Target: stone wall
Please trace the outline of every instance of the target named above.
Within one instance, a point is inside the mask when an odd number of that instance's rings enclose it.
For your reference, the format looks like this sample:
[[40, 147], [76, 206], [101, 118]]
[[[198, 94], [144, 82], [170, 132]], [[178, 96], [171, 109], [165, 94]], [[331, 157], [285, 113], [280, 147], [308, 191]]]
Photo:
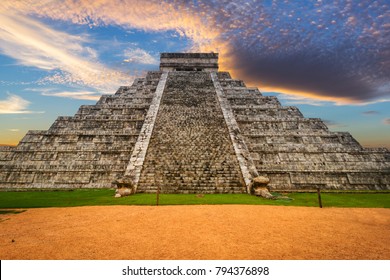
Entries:
[[144, 164], [138, 188], [138, 192], [155, 192], [158, 186], [164, 193], [241, 193], [246, 191], [235, 153], [230, 139], [228, 130], [217, 98], [215, 89], [209, 73], [205, 72], [169, 72], [167, 83], [161, 102], [160, 107]]
[[232, 143], [238, 162], [245, 184], [247, 192], [251, 194], [251, 189], [252, 183], [254, 178], [258, 177], [258, 173], [255, 165], [252, 159], [248, 148], [245, 143], [244, 138], [235, 118], [234, 114], [226, 95], [220, 84], [217, 73], [213, 72], [211, 76], [213, 83], [218, 99], [229, 133]]
[[96, 105], [81, 106], [76, 114], [72, 117], [59, 117], [47, 131], [29, 131], [16, 148], [9, 148], [3, 147], [0, 151], [0, 187], [5, 188], [103, 188], [111, 187], [111, 182], [117, 177], [123, 176], [153, 97], [160, 77], [161, 72], [150, 72], [145, 79], [136, 79], [131, 87], [122, 87], [113, 95], [103, 95]]
[[164, 91], [168, 73], [164, 72], [161, 76], [160, 80], [158, 84], [153, 98], [144, 122], [135, 145], [128, 165], [125, 172], [124, 177], [126, 181], [130, 181], [133, 185], [133, 186], [137, 186], [140, 178], [141, 172], [145, 158], [146, 154], [154, 127], [159, 109], [161, 101], [162, 95]]
[[160, 60], [160, 71], [202, 71], [213, 72], [218, 71], [218, 53], [190, 53], [192, 54], [184, 53], [161, 53]]
[[145, 78], [136, 79], [132, 85], [120, 87], [114, 95], [103, 95], [95, 105], [81, 106], [73, 117], [59, 117], [47, 131], [29, 131], [16, 147], [0, 147], [0, 188], [111, 188], [111, 182], [126, 175], [131, 177], [140, 192], [155, 192], [158, 187], [165, 193], [244, 193], [252, 178], [258, 175], [269, 176], [271, 189], [287, 190], [320, 188], [329, 189], [390, 189], [390, 152], [386, 149], [365, 149], [347, 132], [331, 132], [321, 119], [305, 118], [297, 107], [282, 106], [276, 97], [262, 96], [258, 89], [246, 87], [244, 81], [233, 79], [228, 72], [218, 72], [218, 54], [177, 54], [167, 53], [161, 55], [161, 71], [149, 71]]
[[290, 106], [282, 106], [276, 98], [263, 96], [257, 89], [247, 88], [242, 81], [232, 79], [227, 73], [218, 73], [219, 80], [229, 101], [242, 134], [258, 173], [269, 177], [271, 181], [269, 185], [272, 189], [312, 189], [318, 187], [326, 189], [390, 189], [390, 152], [386, 149], [364, 149], [348, 132], [330, 132], [321, 119], [311, 118], [305, 118], [298, 108]]

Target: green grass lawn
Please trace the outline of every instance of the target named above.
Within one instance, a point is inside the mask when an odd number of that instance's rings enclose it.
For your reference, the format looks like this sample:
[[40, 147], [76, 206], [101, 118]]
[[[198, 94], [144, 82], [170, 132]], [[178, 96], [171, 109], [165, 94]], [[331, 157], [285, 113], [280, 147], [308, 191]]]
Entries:
[[[104, 189], [95, 190], [79, 189], [71, 191], [21, 191], [19, 192], [7, 191], [0, 192], [0, 209], [21, 208], [54, 207], [88, 206], [97, 205], [156, 205], [156, 194], [136, 194], [131, 196], [120, 198], [114, 198], [114, 190]], [[291, 200], [269, 200], [245, 194], [207, 194], [201, 197], [194, 194], [160, 194], [159, 205], [190, 205], [213, 204], [233, 204], [266, 205], [305, 206], [318, 207], [317, 193], [291, 193], [287, 195]], [[322, 193], [322, 199], [323, 207], [365, 207], [390, 208], [390, 193]]]

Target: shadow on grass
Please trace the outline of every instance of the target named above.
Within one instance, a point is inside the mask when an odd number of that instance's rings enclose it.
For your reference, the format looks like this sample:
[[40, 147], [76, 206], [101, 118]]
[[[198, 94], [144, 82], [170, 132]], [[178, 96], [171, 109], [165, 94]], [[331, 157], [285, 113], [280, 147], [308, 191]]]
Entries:
[[0, 209], [0, 215], [9, 214], [17, 214], [25, 212], [27, 210], [20, 210], [4, 209]]

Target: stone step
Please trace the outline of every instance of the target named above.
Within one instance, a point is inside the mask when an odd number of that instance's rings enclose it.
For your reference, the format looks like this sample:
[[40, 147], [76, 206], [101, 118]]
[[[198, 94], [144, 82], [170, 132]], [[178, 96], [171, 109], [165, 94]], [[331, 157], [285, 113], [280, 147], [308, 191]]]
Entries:
[[[170, 72], [150, 71], [145, 78], [135, 79], [132, 85], [120, 87], [114, 95], [103, 95], [95, 105], [82, 105], [74, 116], [59, 117], [49, 129], [44, 131], [29, 131], [17, 147], [0, 147], [0, 188], [110, 188], [112, 181], [125, 175], [128, 170], [135, 170], [139, 179], [138, 191], [155, 193], [160, 186], [163, 193], [246, 193], [246, 181], [260, 172], [270, 178], [270, 188], [275, 189], [306, 189], [320, 187], [326, 189], [390, 189], [390, 152], [386, 149], [365, 149], [348, 133], [330, 132], [322, 120], [305, 118], [295, 106], [282, 106], [277, 98], [272, 96], [262, 96], [258, 88], [248, 88], [243, 81], [232, 79], [228, 72], [217, 72], [217, 54], [195, 54], [200, 63], [190, 64], [198, 70], [205, 66], [208, 71], [179, 71], [192, 69], [182, 67], [188, 53], [171, 57], [167, 54], [165, 67], [177, 67]], [[160, 107], [153, 103], [159, 94], [161, 98]], [[149, 133], [149, 141], [144, 136]]]
[[195, 74], [182, 72], [169, 74], [166, 87], [162, 98], [158, 115], [145, 160], [137, 192], [155, 192], [159, 183], [164, 186], [163, 192], [197, 192], [194, 190], [209, 192], [215, 192], [215, 184], [228, 184], [233, 182], [243, 188], [243, 183], [241, 175], [222, 112], [216, 99], [216, 93], [209, 73], [200, 73]]

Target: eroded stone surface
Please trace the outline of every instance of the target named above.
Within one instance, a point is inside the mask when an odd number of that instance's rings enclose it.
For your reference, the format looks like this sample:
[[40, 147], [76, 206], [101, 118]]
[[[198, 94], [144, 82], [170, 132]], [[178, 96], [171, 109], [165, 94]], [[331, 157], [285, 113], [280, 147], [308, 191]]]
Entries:
[[161, 77], [157, 86], [155, 94], [152, 100], [147, 114], [131, 156], [129, 163], [126, 169], [125, 176], [128, 182], [130, 180], [134, 186], [135, 190], [140, 178], [141, 172], [150, 140], [153, 130], [159, 108], [162, 96], [164, 91], [168, 73], [163, 73]]
[[15, 148], [0, 147], [0, 188], [109, 188], [114, 180], [123, 176], [138, 138], [141, 129], [161, 76], [161, 72], [149, 72], [145, 78], [135, 80], [132, 86], [120, 87], [114, 95], [103, 95], [96, 105], [81, 106], [76, 114], [72, 117], [59, 117], [47, 131], [29, 131]]
[[262, 96], [258, 90], [247, 88], [242, 81], [231, 79], [230, 75], [218, 72], [220, 83], [228, 98], [238, 124], [257, 170], [259, 174], [263, 174], [270, 178], [269, 189], [312, 189], [319, 187], [326, 189], [390, 189], [390, 152], [384, 148], [371, 149], [363, 148], [348, 132], [331, 132], [320, 118], [305, 118], [298, 108], [290, 106], [281, 106], [276, 97]]
[[[81, 106], [73, 117], [59, 117], [47, 131], [29, 131], [16, 147], [0, 147], [0, 188], [108, 188], [113, 181], [130, 176], [133, 183], [143, 192], [155, 192], [158, 185], [163, 192], [200, 193], [223, 192], [245, 192], [253, 178], [262, 175], [270, 179], [269, 189], [311, 189], [319, 187], [323, 189], [390, 189], [390, 152], [385, 148], [369, 149], [364, 148], [347, 132], [330, 132], [321, 119], [305, 118], [297, 107], [282, 106], [276, 97], [263, 96], [257, 88], [248, 88], [243, 81], [233, 79], [228, 72], [218, 72], [218, 54], [161, 54], [161, 71], [149, 72], [145, 78], [136, 79], [132, 86], [123, 86], [113, 95], [103, 95], [95, 105]], [[160, 93], [160, 100], [155, 96]]]
[[246, 191], [239, 167], [222, 111], [218, 102], [213, 82], [209, 72], [198, 72], [178, 71], [169, 73], [164, 94], [161, 101], [160, 108], [144, 164], [138, 188], [138, 192], [156, 192], [158, 185], [162, 192], [177, 193], [241, 193]]

